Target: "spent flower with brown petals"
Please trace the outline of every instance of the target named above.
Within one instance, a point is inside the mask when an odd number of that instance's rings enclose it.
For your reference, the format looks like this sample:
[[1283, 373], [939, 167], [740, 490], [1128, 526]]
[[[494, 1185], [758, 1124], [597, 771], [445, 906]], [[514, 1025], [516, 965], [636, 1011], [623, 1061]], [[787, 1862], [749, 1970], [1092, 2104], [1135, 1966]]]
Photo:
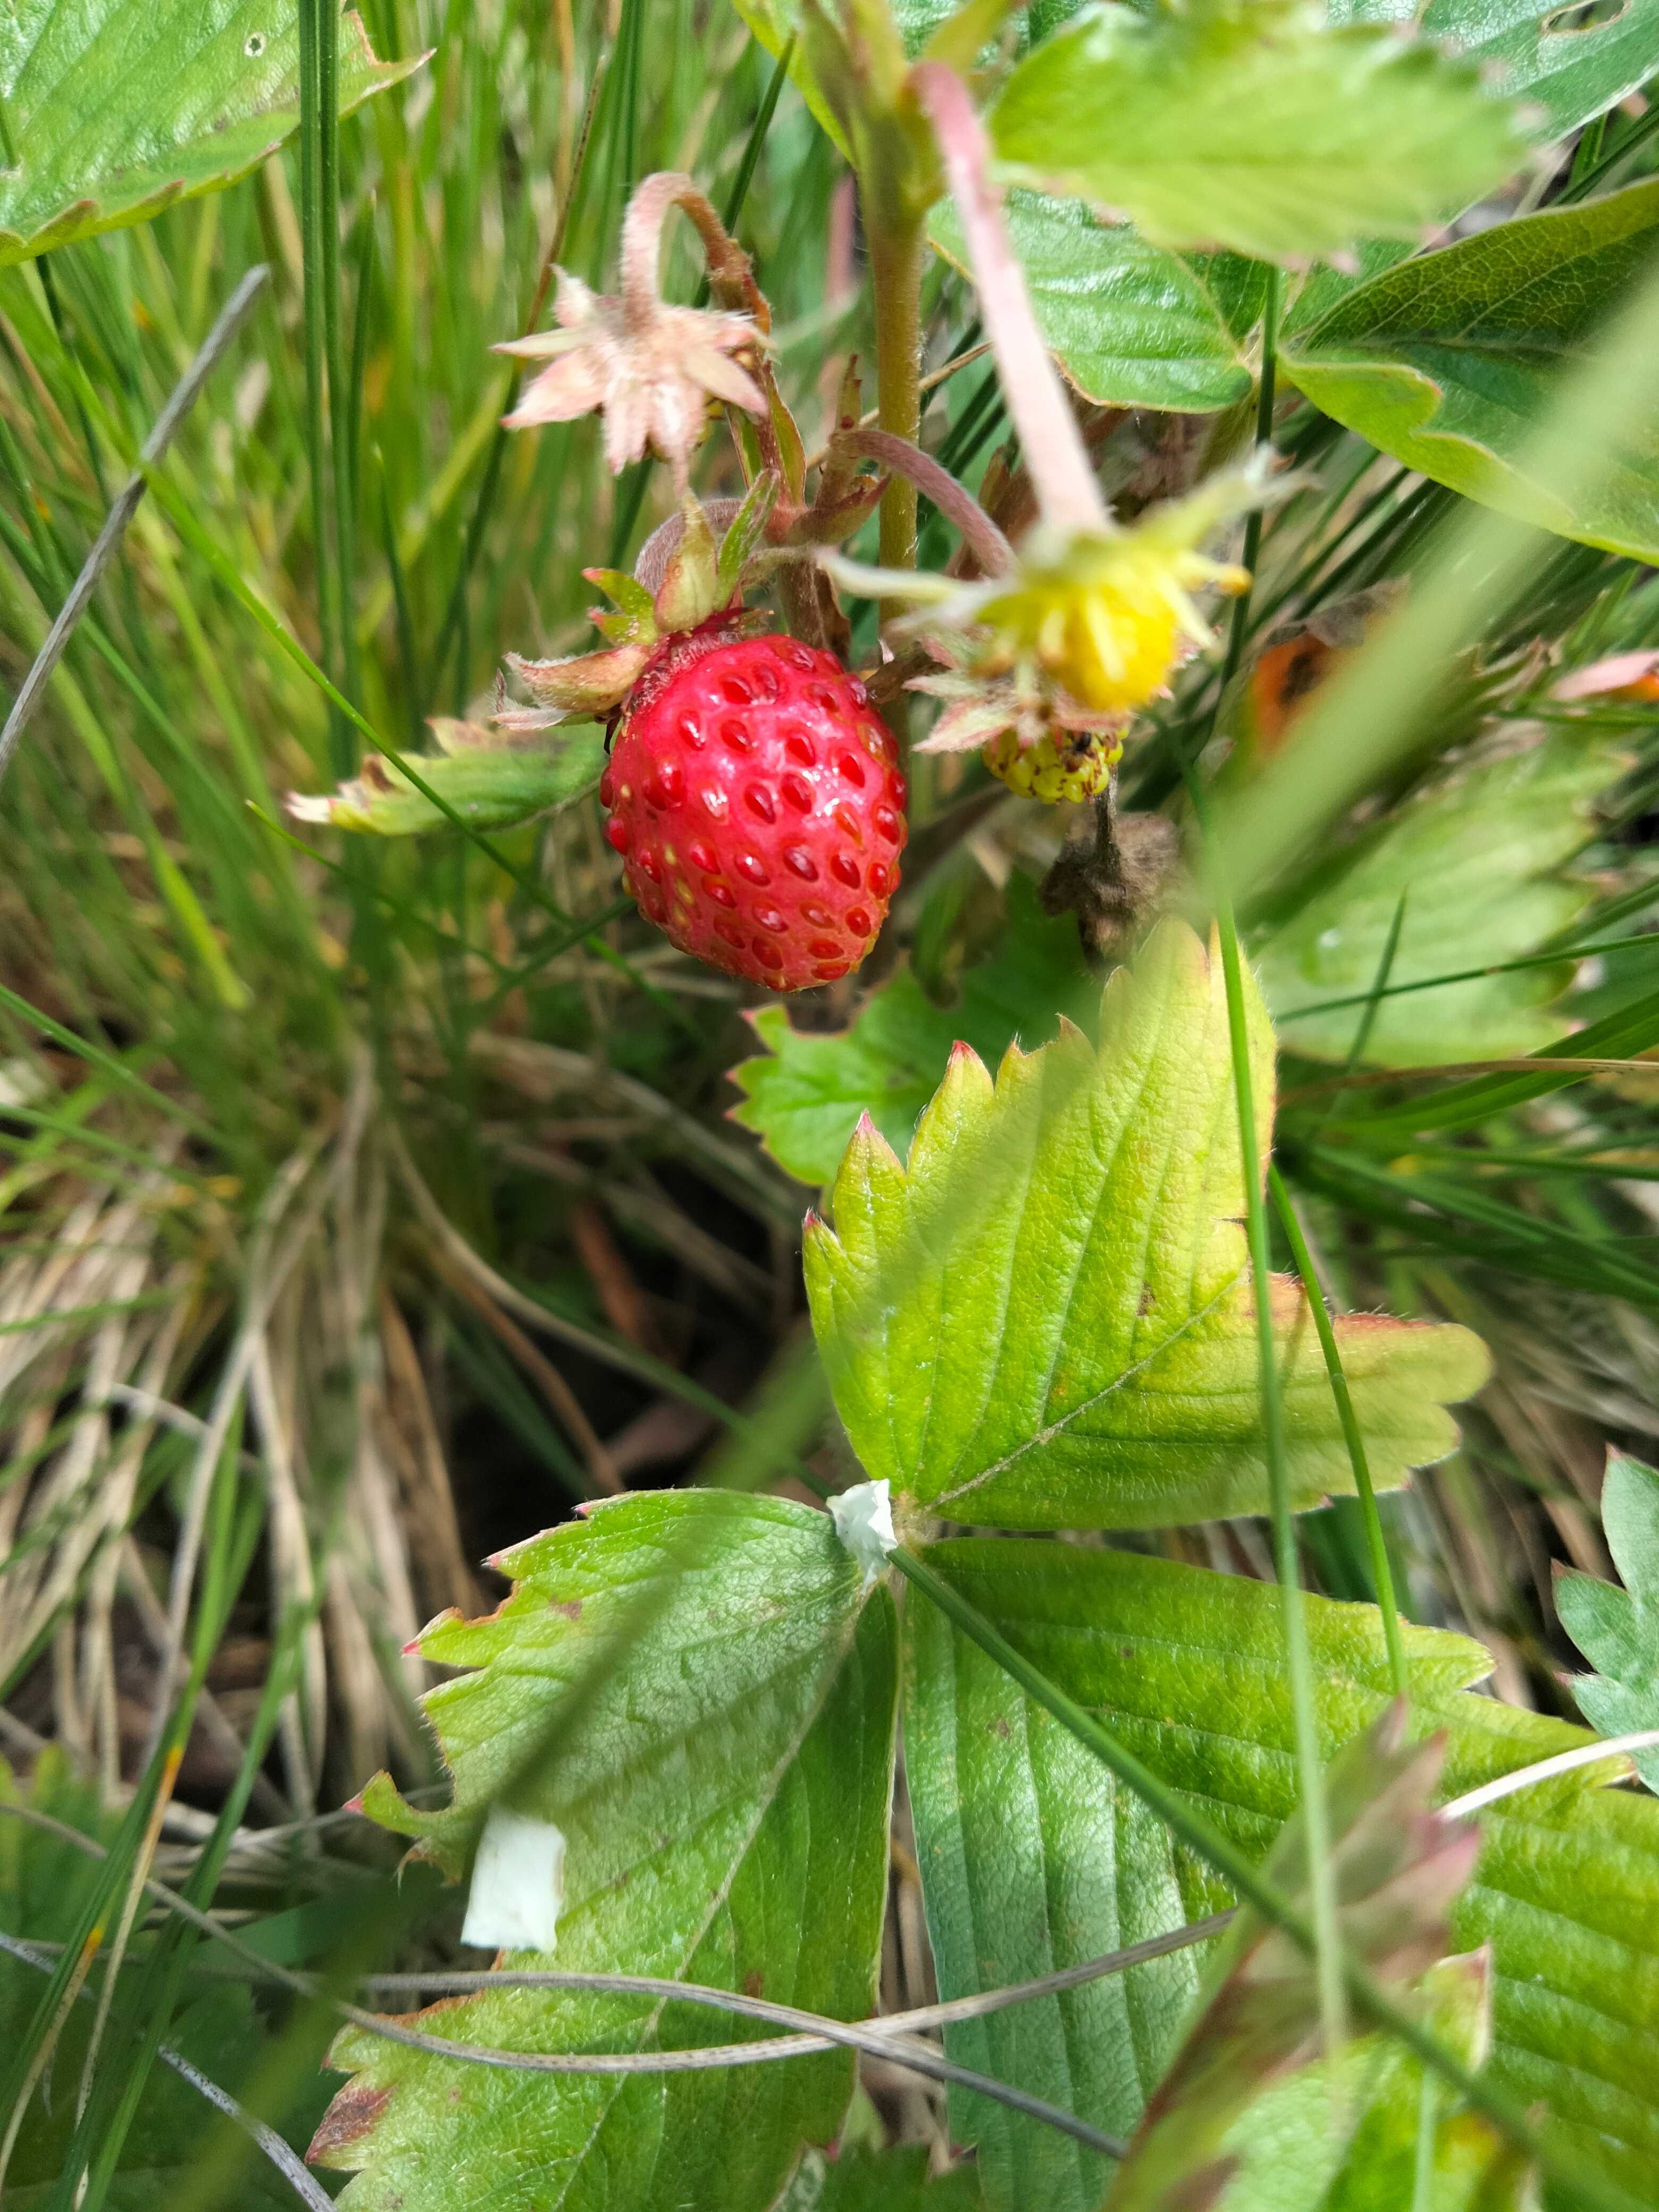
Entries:
[[[755, 360], [766, 343], [763, 306], [743, 254], [689, 177], [665, 172], [647, 179], [634, 195], [624, 222], [617, 295], [599, 295], [563, 269], [557, 271], [554, 329], [500, 344], [495, 352], [546, 363], [503, 421], [509, 428], [572, 420], [597, 409], [604, 415], [606, 460], [614, 474], [651, 451], [670, 464], [683, 490], [689, 457], [702, 435], [711, 400], [764, 417], [766, 394], [742, 356]], [[749, 302], [758, 313], [668, 305], [659, 295], [660, 238], [669, 214], [678, 205], [700, 232], [719, 297]]]
[[737, 357], [761, 343], [761, 334], [748, 315], [653, 303], [647, 315], [631, 317], [621, 298], [594, 294], [580, 280], [560, 270], [556, 302], [558, 328], [498, 346], [495, 351], [548, 362], [503, 420], [508, 428], [573, 420], [597, 409], [604, 413], [605, 459], [613, 473], [643, 457], [647, 448], [680, 470], [702, 435], [711, 398], [758, 416], [766, 404], [759, 386]]

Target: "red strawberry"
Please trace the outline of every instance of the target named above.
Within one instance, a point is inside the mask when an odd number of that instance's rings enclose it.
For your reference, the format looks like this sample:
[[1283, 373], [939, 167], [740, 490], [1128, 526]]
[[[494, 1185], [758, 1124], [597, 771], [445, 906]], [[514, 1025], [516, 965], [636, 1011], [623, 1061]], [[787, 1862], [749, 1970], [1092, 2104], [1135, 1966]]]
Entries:
[[629, 691], [601, 791], [610, 842], [623, 858], [626, 880], [642, 912], [681, 949], [724, 970], [789, 992], [836, 980], [858, 965], [871, 948], [898, 881], [898, 858], [906, 840], [906, 787], [891, 736], [870, 706], [865, 687], [831, 654], [779, 635], [736, 639], [719, 620], [670, 639]]

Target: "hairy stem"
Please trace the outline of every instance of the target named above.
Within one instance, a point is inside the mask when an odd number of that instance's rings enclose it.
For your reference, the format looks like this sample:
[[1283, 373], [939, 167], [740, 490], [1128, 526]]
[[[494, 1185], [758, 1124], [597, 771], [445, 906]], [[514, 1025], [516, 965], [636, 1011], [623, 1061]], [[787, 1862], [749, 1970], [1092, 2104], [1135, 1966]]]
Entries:
[[838, 453], [875, 460], [926, 494], [972, 550], [983, 572], [992, 575], [1007, 574], [1016, 564], [1013, 551], [1006, 536], [970, 492], [936, 459], [907, 440], [883, 429], [857, 429], [840, 435], [835, 441]]
[[[915, 445], [921, 421], [921, 292], [926, 252], [924, 218], [917, 213], [882, 211], [866, 194], [864, 211], [868, 226], [874, 298], [880, 429]], [[917, 490], [908, 478], [895, 476], [884, 495], [880, 515], [880, 561], [887, 568], [914, 568], [916, 552]]]
[[1044, 521], [1063, 531], [1105, 532], [1110, 526], [1066, 393], [1037, 329], [1022, 269], [1011, 247], [999, 193], [989, 179], [989, 143], [960, 77], [940, 63], [922, 63], [912, 71], [912, 82], [933, 123], [970, 251], [984, 325], [993, 343], [1008, 411], [1019, 434], [1025, 465], [1036, 486]]
[[670, 212], [678, 205], [695, 225], [703, 246], [712, 289], [724, 308], [750, 313], [763, 333], [770, 330], [770, 307], [755, 283], [748, 256], [731, 236], [716, 210], [688, 174], [659, 171], [643, 180], [631, 197], [623, 222], [619, 257], [619, 282], [625, 316], [636, 326], [647, 325], [659, 304], [659, 266], [662, 236]]

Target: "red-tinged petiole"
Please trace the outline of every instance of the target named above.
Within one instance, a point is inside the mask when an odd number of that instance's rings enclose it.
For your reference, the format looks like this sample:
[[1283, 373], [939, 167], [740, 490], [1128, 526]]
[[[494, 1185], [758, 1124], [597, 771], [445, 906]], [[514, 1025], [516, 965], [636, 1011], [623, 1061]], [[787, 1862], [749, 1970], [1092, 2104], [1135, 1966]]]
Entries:
[[1044, 522], [1060, 533], [1107, 535], [1115, 529], [1097, 489], [1090, 460], [1059, 376], [1037, 328], [1023, 272], [1009, 240], [999, 189], [991, 182], [989, 143], [960, 76], [940, 62], [922, 62], [911, 71], [911, 82], [934, 129], [971, 253], [982, 319], [995, 353], [1006, 404], [1020, 436], [1023, 459], [1036, 490]]

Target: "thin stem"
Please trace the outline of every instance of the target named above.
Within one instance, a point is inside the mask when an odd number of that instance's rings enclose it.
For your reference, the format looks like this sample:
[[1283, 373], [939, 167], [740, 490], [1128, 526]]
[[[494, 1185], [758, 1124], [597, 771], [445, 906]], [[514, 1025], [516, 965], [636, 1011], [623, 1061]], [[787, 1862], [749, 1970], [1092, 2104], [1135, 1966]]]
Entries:
[[[1565, 963], [1576, 960], [1651, 944], [1650, 938], [1641, 936], [1564, 944], [1555, 948], [1516, 959], [1437, 975], [1313, 1002], [1275, 1015], [1279, 1024], [1376, 1002], [1396, 996], [1432, 990], [1499, 975]], [[1642, 904], [1650, 903], [1656, 892], [1645, 885], [1641, 893]]]
[[[298, 154], [300, 169], [305, 356], [305, 413], [317, 612], [322, 665], [335, 666], [334, 611], [326, 428], [327, 319], [324, 303], [326, 287], [323, 234], [323, 148], [325, 0], [300, 0], [298, 21], [301, 119]], [[336, 777], [349, 775], [356, 760], [349, 732], [337, 714], [330, 714], [330, 761]]]
[[1018, 432], [1024, 464], [1037, 493], [1044, 521], [1058, 530], [1100, 534], [1111, 528], [1066, 393], [1036, 325], [1022, 269], [1009, 240], [999, 193], [989, 179], [989, 143], [960, 77], [940, 63], [922, 63], [913, 70], [911, 81], [933, 123], [971, 253], [982, 319], [995, 352], [1008, 411]]
[[[354, 485], [349, 424], [353, 401], [346, 388], [341, 310], [338, 75], [339, 9], [336, 0], [320, 0], [317, 10], [319, 110], [317, 143], [320, 279], [332, 497], [335, 620], [342, 659], [338, 668], [343, 689], [354, 693], [351, 601], [355, 548]], [[356, 750], [348, 733], [342, 732], [341, 760], [349, 768]]]
[[[1290, 1484], [1278, 1359], [1266, 1212], [1258, 1163], [1261, 1158], [1240, 951], [1230, 896], [1218, 883], [1216, 904], [1246, 1200], [1246, 1223], [1256, 1320], [1263, 1443], [1269, 1490], [1271, 1523], [1291, 1692], [1298, 1779], [1308, 1842], [1310, 1893], [1322, 2021], [1328, 2051], [1334, 2061], [1347, 2032], [1335, 1884], [1316, 1702]], [[1199, 805], [1196, 780], [1191, 788]]]
[[[202, 1909], [213, 1888], [198, 1873], [193, 1899], [144, 1874], [138, 1886], [165, 1905], [193, 1936], [210, 1936], [265, 1978], [302, 1995], [319, 1997], [342, 2018], [369, 2034], [436, 2056], [482, 2068], [557, 2075], [660, 2075], [779, 2062], [839, 2046], [865, 2051], [912, 2071], [998, 2101], [1119, 2160], [1127, 2153], [1125, 2142], [1021, 2088], [956, 2064], [908, 2034], [908, 2028], [975, 2015], [986, 2008], [973, 2002], [853, 2023], [749, 1995], [659, 1977], [542, 1973], [364, 1977], [363, 1986], [394, 1990], [439, 1987], [462, 1992], [514, 1987], [574, 1990], [699, 2004], [793, 2031], [785, 2036], [744, 2043], [626, 2052], [526, 2052], [442, 2038], [351, 2004], [326, 1987], [319, 1978], [284, 1967], [251, 1951]], [[1016, 2003], [1184, 1947], [1217, 1934], [1231, 1916], [1223, 1913], [1151, 1942], [1000, 1995]], [[94, 1857], [108, 1856], [94, 1840], [30, 1808], [6, 1804], [0, 1808]], [[222, 1851], [209, 1869], [216, 1881]]]
[[[1258, 452], [1271, 445], [1276, 392], [1276, 357], [1282, 295], [1282, 276], [1278, 268], [1269, 269], [1261, 325], [1261, 362], [1258, 386], [1255, 435]], [[1259, 505], [1247, 515], [1240, 562], [1251, 580], [1233, 603], [1218, 696], [1224, 696], [1242, 663], [1250, 624], [1254, 579], [1258, 561], [1264, 518]]]
[[624, 218], [619, 256], [619, 286], [625, 317], [635, 329], [647, 328], [659, 308], [659, 264], [663, 230], [671, 210], [678, 206], [690, 219], [704, 247], [711, 285], [725, 307], [748, 312], [763, 332], [770, 327], [769, 310], [754, 280], [748, 257], [730, 234], [714, 207], [687, 174], [661, 171], [644, 179], [633, 194]]
[[[469, 584], [494, 507], [508, 433], [499, 420], [494, 429], [483, 476], [447, 599], [427, 690], [423, 694], [417, 681], [412, 689], [428, 702], [436, 698], [452, 646], [462, 629]], [[597, 108], [609, 72], [603, 59], [597, 65], [588, 91], [572, 162], [570, 181], [563, 196], [522, 325], [527, 332], [537, 329], [586, 177], [586, 163]], [[404, 586], [385, 488], [381, 498], [386, 514], [385, 534], [402, 640], [404, 625]], [[515, 363], [512, 382], [503, 398], [502, 414], [514, 410], [522, 376]], [[424, 713], [417, 708], [413, 719], [417, 732]], [[463, 668], [458, 690], [465, 691], [465, 672]], [[412, 669], [415, 660], [404, 647], [405, 659]]]
[[[879, 425], [882, 430], [915, 445], [921, 423], [921, 293], [927, 252], [924, 220], [921, 216], [876, 209], [866, 199], [864, 212], [868, 228], [875, 314], [875, 338]], [[916, 557], [917, 491], [907, 478], [894, 477], [883, 496], [879, 524], [879, 557], [883, 567], [914, 568]]]
[[1659, 107], [1652, 107], [1635, 122], [1613, 147], [1571, 180], [1556, 204], [1577, 202], [1586, 198], [1659, 127]]
[[[736, 176], [721, 213], [726, 230], [734, 234], [759, 161], [795, 49], [797, 37], [792, 33], [780, 50], [744, 149]], [[706, 272], [693, 299], [696, 307], [706, 305], [711, 282]]]
[[1401, 1698], [1409, 1698], [1409, 1676], [1390, 1564], [1363, 1435], [1356, 1416], [1333, 1324], [1315, 1272], [1305, 1237], [1289, 1193], [1276, 1165], [1269, 1163], [1269, 1186], [1314, 1317], [1354, 1478], [1382, 1625], [1393, 1688]]
[[1015, 554], [1004, 533], [972, 495], [940, 462], [908, 441], [882, 429], [858, 429], [842, 434], [833, 442], [838, 453], [872, 459], [918, 488], [957, 529], [988, 575], [1006, 574], [1015, 567]]
[[[1227, 1909], [1160, 1935], [1030, 1980], [930, 2005], [875, 2016], [860, 2024], [876, 2033], [895, 2036], [980, 2018], [1048, 1996], [1060, 1994], [1212, 1939], [1231, 1925], [1236, 1910]], [[436, 1971], [365, 1976], [357, 1985], [370, 1996], [426, 1991], [449, 1995], [520, 1987], [632, 1994], [659, 1994], [664, 1984], [638, 1977], [493, 1970], [458, 1972]], [[676, 1999], [729, 2011], [750, 2009], [726, 1991], [674, 1982], [669, 1985]], [[798, 2048], [816, 2047], [822, 2039], [804, 2032], [794, 2040]], [[15, 1813], [18, 1808], [5, 1804], [0, 1811]], [[758, 2017], [774, 2018], [776, 2008]]]
[[76, 625], [84, 613], [149, 484], [144, 471], [161, 459], [216, 365], [240, 328], [266, 280], [269, 270], [261, 264], [245, 275], [162, 410], [140, 452], [139, 465], [118, 495], [19, 691], [0, 733], [0, 778], [3, 776], [23, 730], [34, 711]]
[[1408, 897], [1408, 888], [1400, 893], [1374, 979], [1345, 1063], [1343, 1073], [1352, 1074], [1364, 1059], [1383, 992], [1387, 989], [1401, 935]]
[[[1326, 2047], [1334, 2063], [1346, 2035], [1346, 2012], [1336, 1890], [1314, 1686], [1291, 1492], [1273, 1298], [1273, 1285], [1241, 952], [1230, 890], [1218, 871], [1212, 870], [1237, 1115], [1256, 1329], [1263, 1443], [1269, 1491], [1271, 1522], [1292, 1698], [1294, 1735], [1309, 1857], [1310, 1892], [1321, 2015]], [[1269, 272], [1263, 316], [1262, 356], [1256, 418], [1258, 452], [1271, 443], [1280, 279], [1275, 268]], [[1234, 609], [1224, 684], [1239, 665], [1248, 627], [1249, 588], [1248, 582]], [[1190, 763], [1186, 778], [1201, 838], [1208, 844], [1207, 802]], [[1252, 577], [1259, 552], [1261, 515], [1258, 509], [1247, 525], [1244, 566]]]

